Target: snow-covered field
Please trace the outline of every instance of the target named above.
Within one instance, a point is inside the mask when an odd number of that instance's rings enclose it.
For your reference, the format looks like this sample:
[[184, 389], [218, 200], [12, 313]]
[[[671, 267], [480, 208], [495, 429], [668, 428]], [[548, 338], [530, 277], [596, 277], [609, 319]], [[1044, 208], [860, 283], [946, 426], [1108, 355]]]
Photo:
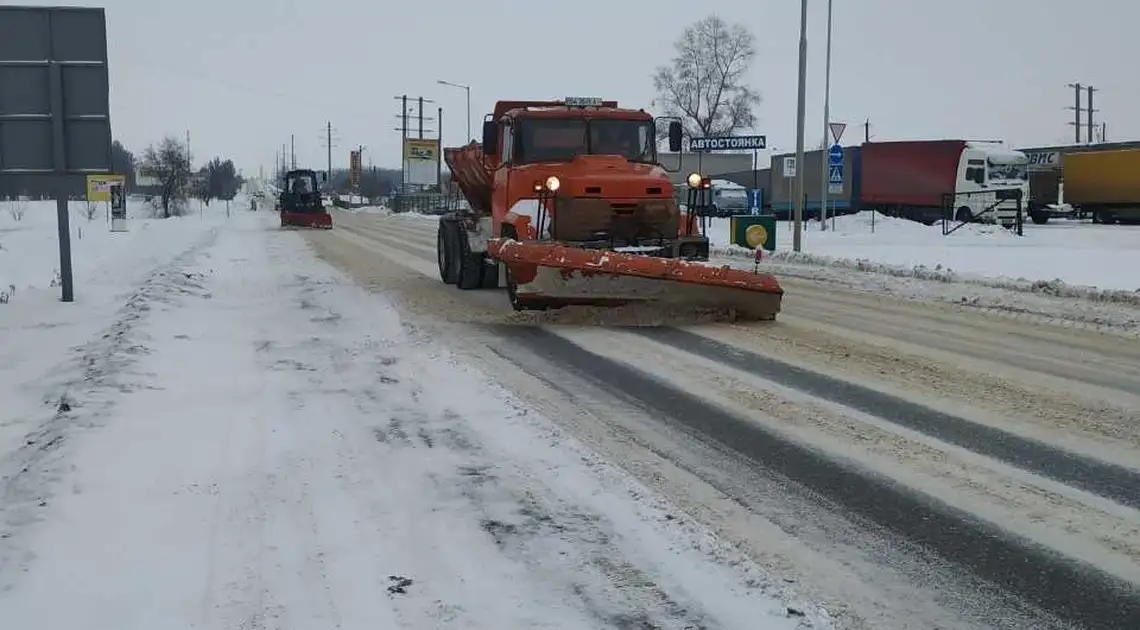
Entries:
[[104, 223], [73, 216], [76, 301], [62, 304], [51, 276], [57, 266], [53, 204], [34, 203], [22, 221], [0, 219], [0, 278], [18, 288], [0, 313], [0, 616], [4, 628], [387, 628], [802, 627], [827, 625], [826, 614], [794, 598], [778, 576], [767, 575], [502, 390], [401, 317], [383, 297], [368, 293], [311, 256], [296, 233], [279, 231], [274, 213], [236, 211], [228, 218], [222, 205], [178, 220], [131, 220], [129, 233], [110, 234]]
[[[818, 221], [805, 223], [802, 252], [798, 256], [792, 251], [794, 226], [789, 222], [780, 222], [777, 227], [777, 259], [792, 262], [810, 262], [852, 268], [884, 267], [880, 271], [897, 274], [904, 272], [917, 275], [954, 276], [961, 279], [1022, 280], [1032, 283], [1060, 281], [1067, 285], [1093, 287], [1104, 290], [1140, 291], [1140, 227], [1094, 225], [1087, 222], [1057, 220], [1044, 225], [1025, 224], [1022, 238], [1007, 230], [993, 225], [967, 225], [944, 237], [940, 225], [927, 226], [911, 221], [863, 212], [829, 220], [828, 230], [822, 232]], [[714, 219], [709, 229], [709, 236], [718, 247], [729, 244], [729, 219]]]

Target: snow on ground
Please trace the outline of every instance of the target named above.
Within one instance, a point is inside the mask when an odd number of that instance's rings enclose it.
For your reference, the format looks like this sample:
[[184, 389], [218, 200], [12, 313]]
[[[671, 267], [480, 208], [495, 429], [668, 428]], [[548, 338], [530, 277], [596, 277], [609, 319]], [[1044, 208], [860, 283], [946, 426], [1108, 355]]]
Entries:
[[[944, 237], [940, 224], [926, 226], [916, 222], [865, 212], [835, 218], [833, 230], [821, 231], [818, 221], [805, 224], [802, 253], [792, 252], [793, 234], [791, 222], [778, 223], [776, 260], [871, 270], [896, 275], [970, 281], [1016, 289], [1082, 293], [1081, 286], [1110, 291], [1140, 292], [1140, 278], [1134, 270], [1140, 267], [1140, 228], [1133, 226], [1102, 226], [1084, 222], [1057, 220], [1044, 225], [1025, 224], [1023, 237], [994, 225], [967, 225]], [[708, 233], [715, 246], [725, 246], [725, 253], [732, 253], [729, 244], [729, 219], [713, 220]], [[743, 256], [752, 253], [736, 251]]]
[[[1132, 337], [1140, 336], [1140, 291], [1089, 288], [1063, 281], [1019, 280], [960, 272], [936, 261], [958, 256], [1016, 255], [1019, 251], [1031, 257], [1047, 258], [1054, 255], [1069, 262], [1078, 273], [1087, 270], [1081, 257], [1102, 236], [1124, 249], [1095, 254], [1103, 258], [1127, 260], [1140, 249], [1140, 230], [1123, 226], [1101, 226], [1063, 221], [1042, 226], [1025, 225], [1025, 237], [1020, 238], [992, 226], [966, 226], [948, 237], [942, 236], [940, 228], [876, 216], [873, 235], [868, 214], [836, 218], [837, 231], [820, 232], [818, 223], [806, 223], [803, 253], [791, 252], [791, 224], [781, 221], [777, 228], [777, 251], [764, 259], [760, 268], [785, 280], [800, 278], [921, 301], [939, 301], [1016, 317], [1043, 318], [1059, 325], [1084, 327]], [[713, 220], [708, 232], [713, 244], [713, 262], [752, 270], [753, 252], [728, 244], [729, 220]], [[1045, 248], [1041, 240], [1063, 241], [1066, 234], [1079, 236], [1075, 249]], [[401, 213], [393, 217], [423, 225], [439, 221], [436, 216]], [[883, 263], [885, 256], [902, 252], [927, 258]], [[1105, 268], [1105, 274], [1120, 271], [1116, 278], [1128, 278], [1128, 266]], [[1031, 278], [1032, 270], [1015, 274]], [[826, 254], [829, 244], [834, 255]]]
[[[277, 230], [273, 214], [241, 212], [229, 218], [208, 211], [201, 217], [133, 224], [130, 234], [84, 236], [105, 245], [77, 259], [77, 302], [71, 305], [29, 289], [0, 309], [0, 394], [6, 403], [0, 410], [0, 605], [7, 626], [44, 629], [196, 627], [501, 628], [723, 627], [780, 628], [826, 625], [826, 613], [789, 598], [782, 581], [767, 576], [636, 484], [447, 352], [444, 340], [428, 339], [379, 295], [369, 294], [308, 254], [298, 234]], [[29, 269], [51, 264], [49, 247], [23, 248]], [[49, 232], [50, 222], [34, 220], [20, 237]], [[808, 617], [789, 616], [787, 606], [806, 611]]]

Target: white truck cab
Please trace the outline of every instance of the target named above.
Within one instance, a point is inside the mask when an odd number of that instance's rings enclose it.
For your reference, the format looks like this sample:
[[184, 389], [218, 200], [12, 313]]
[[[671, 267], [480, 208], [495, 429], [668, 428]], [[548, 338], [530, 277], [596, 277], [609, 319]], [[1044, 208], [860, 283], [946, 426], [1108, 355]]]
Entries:
[[968, 142], [960, 158], [955, 190], [956, 196], [954, 219], [961, 221], [976, 217], [976, 221], [996, 223], [1009, 228], [1017, 221], [1017, 201], [1010, 199], [998, 201], [997, 190], [1021, 189], [1023, 221], [1028, 215], [1029, 185], [1029, 158], [1025, 153], [1007, 148], [1003, 144], [994, 142]]

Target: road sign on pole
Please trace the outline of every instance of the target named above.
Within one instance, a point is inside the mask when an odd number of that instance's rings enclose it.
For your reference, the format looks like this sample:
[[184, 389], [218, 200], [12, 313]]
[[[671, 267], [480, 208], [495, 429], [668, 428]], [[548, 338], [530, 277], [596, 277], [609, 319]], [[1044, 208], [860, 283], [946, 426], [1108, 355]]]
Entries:
[[104, 8], [0, 6], [0, 178], [15, 180], [41, 178], [52, 182], [56, 199], [62, 302], [74, 301], [68, 205], [69, 194], [82, 189], [86, 174], [111, 172], [111, 141], [106, 26]]
[[843, 190], [844, 176], [844, 154], [843, 147], [838, 144], [833, 144], [828, 151], [829, 160], [828, 195], [842, 194]]
[[843, 149], [840, 145], [836, 144], [830, 147], [828, 152], [829, 156], [829, 165], [842, 165], [844, 160], [844, 153]]
[[836, 122], [829, 122], [829, 128], [834, 139], [834, 143], [838, 144], [846, 128], [846, 123]]
[[690, 140], [689, 148], [690, 152], [705, 152], [727, 150], [762, 150], [766, 148], [766, 135], [751, 135], [749, 136], [717, 136], [694, 138]]

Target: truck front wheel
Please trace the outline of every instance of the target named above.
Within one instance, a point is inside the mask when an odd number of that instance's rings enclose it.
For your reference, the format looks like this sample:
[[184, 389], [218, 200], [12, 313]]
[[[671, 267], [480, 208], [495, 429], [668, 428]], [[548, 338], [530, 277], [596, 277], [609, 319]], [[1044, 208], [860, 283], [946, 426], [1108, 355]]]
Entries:
[[1050, 217], [1048, 213], [1044, 211], [1038, 210], [1030, 211], [1030, 218], [1034, 224], [1042, 225], [1047, 223]]
[[454, 251], [457, 262], [457, 275], [456, 284], [459, 289], [466, 290], [478, 289], [482, 285], [484, 270], [483, 253], [471, 252], [467, 232], [457, 223], [455, 229], [457, 246]]
[[441, 280], [447, 284], [455, 284], [457, 280], [456, 267], [454, 263], [455, 254], [456, 228], [455, 222], [441, 219], [437, 231], [437, 261]]

